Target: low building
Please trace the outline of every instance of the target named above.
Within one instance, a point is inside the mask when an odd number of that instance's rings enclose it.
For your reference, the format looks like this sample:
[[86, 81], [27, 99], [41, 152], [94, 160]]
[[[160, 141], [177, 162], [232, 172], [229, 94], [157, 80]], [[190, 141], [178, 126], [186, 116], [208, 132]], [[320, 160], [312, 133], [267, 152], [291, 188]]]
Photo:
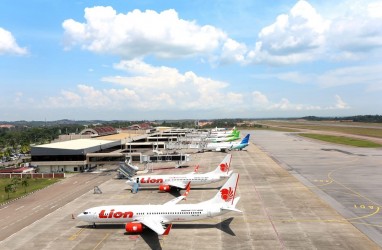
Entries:
[[[121, 141], [114, 141], [91, 139], [80, 139], [76, 140], [67, 141], [34, 146], [31, 149], [31, 164], [37, 166], [38, 166], [38, 171], [42, 173], [63, 172], [82, 172], [87, 168], [92, 166], [87, 157], [87, 153], [106, 153], [121, 148]], [[114, 159], [115, 161], [124, 160], [124, 157], [119, 156]]]
[[98, 137], [92, 137], [96, 134], [91, 134], [92, 138], [87, 138], [64, 141], [41, 145], [31, 147], [31, 164], [37, 167], [39, 173], [53, 173], [76, 172], [81, 172], [101, 164], [114, 165], [118, 166], [120, 162], [124, 162], [128, 157], [134, 161], [144, 161], [143, 156], [151, 152], [158, 152], [166, 149], [166, 143], [173, 141], [177, 141], [177, 137], [184, 136], [185, 131], [179, 131], [176, 133], [152, 133], [152, 131], [145, 131], [142, 133], [136, 133], [141, 130], [128, 131], [131, 133], [122, 132], [116, 133], [109, 128], [104, 136], [99, 136], [100, 131], [96, 132]]

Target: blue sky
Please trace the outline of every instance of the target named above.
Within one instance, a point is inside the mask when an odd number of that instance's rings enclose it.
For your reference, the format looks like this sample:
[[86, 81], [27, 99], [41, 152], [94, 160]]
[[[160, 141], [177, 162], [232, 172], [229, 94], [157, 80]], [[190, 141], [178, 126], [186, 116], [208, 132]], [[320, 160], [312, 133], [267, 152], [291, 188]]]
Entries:
[[23, 120], [89, 119], [122, 120], [249, 118], [298, 117], [310, 115], [323, 116], [340, 116], [370, 114], [381, 114], [382, 97], [382, 1], [349, 0], [335, 1], [324, 0], [300, 1], [279, 0], [271, 1], [260, 0], [182, 1], [134, 0], [94, 1], [2, 0], [0, 6], [0, 121]]

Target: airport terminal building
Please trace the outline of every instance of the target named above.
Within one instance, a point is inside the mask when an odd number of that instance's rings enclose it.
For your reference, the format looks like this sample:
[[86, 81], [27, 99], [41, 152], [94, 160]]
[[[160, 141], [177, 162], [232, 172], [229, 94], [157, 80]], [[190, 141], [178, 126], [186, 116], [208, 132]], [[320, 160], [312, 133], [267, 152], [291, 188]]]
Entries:
[[[78, 140], [73, 140], [35, 146], [31, 148], [31, 157], [32, 165], [38, 166], [38, 171], [43, 173], [60, 172], [82, 172], [87, 168], [92, 166], [92, 158], [86, 156], [91, 153], [98, 153], [103, 154], [114, 151], [121, 148], [121, 141], [90, 139], [76, 139]], [[124, 155], [120, 153], [121, 154], [108, 154], [110, 159], [103, 159], [105, 161], [124, 161]], [[96, 159], [101, 161], [102, 159]]]
[[[124, 162], [129, 157], [134, 161], [147, 161], [147, 156], [141, 153], [153, 152], [154, 149], [159, 150], [165, 149], [166, 143], [176, 140], [175, 134], [161, 132], [159, 133], [152, 133], [152, 131], [135, 131], [137, 130], [124, 133], [111, 133], [107, 135], [97, 137], [89, 138], [76, 139], [45, 144], [31, 147], [31, 164], [37, 167], [37, 171], [41, 173], [81, 172], [99, 165], [106, 164], [111, 164], [118, 165], [119, 162]], [[170, 157], [175, 159], [175, 155]]]

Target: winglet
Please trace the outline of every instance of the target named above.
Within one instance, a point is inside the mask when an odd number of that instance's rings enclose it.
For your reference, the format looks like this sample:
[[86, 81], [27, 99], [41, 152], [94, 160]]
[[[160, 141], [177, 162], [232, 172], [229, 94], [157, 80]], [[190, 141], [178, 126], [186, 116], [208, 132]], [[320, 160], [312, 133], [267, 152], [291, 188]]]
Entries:
[[169, 224], [166, 229], [164, 233], [162, 234], [164, 235], [168, 235], [172, 227], [172, 224]]
[[197, 173], [199, 168], [199, 165], [196, 165], [194, 171], [194, 173]]

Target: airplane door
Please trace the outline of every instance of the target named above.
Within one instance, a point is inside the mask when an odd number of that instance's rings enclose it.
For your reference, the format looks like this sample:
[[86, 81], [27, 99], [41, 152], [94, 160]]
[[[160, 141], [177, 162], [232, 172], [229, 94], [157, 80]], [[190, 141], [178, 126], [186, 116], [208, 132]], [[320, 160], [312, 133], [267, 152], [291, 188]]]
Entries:
[[211, 212], [211, 210], [209, 208], [207, 211], [207, 215], [208, 217], [212, 217]]

